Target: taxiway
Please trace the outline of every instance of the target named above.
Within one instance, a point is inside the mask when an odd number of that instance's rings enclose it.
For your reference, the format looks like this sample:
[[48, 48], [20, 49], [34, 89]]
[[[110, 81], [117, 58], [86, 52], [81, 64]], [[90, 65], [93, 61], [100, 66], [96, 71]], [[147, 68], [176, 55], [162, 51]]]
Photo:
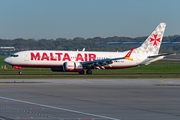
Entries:
[[25, 120], [29, 119], [36, 120], [52, 120], [56, 119], [61, 120], [145, 120], [170, 120], [168, 119], [179, 120], [180, 118], [180, 92], [179, 94], [180, 86], [180, 79], [0, 79], [0, 120]]

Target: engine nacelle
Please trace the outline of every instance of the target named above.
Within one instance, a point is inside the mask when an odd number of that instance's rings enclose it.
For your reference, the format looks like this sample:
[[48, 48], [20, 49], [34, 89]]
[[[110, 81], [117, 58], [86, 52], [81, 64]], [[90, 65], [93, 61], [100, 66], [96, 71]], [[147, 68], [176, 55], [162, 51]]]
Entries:
[[76, 62], [72, 62], [68, 61], [70, 62], [64, 62], [63, 67], [63, 71], [74, 72], [81, 72], [83, 69], [83, 67], [81, 63]]

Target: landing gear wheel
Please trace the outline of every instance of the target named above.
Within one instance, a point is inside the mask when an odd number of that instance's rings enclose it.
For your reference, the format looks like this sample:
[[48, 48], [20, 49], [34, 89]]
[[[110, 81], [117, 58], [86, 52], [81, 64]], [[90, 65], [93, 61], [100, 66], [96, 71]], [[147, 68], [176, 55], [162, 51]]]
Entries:
[[83, 69], [80, 73], [79, 71], [79, 74], [84, 74], [84, 70]]
[[19, 75], [22, 75], [22, 71], [19, 71]]
[[92, 70], [88, 69], [86, 72], [86, 74], [92, 74]]

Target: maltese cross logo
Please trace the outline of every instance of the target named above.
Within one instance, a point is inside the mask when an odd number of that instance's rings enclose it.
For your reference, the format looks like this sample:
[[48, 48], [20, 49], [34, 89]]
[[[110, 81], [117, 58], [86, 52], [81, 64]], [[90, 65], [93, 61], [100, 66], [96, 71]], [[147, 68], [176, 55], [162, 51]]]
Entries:
[[157, 39], [158, 34], [153, 34], [154, 38], [151, 38], [150, 36], [150, 42], [153, 42], [154, 40], [153, 46], [156, 45], [157, 47], [157, 42], [161, 42], [160, 39], [162, 38], [159, 38]]

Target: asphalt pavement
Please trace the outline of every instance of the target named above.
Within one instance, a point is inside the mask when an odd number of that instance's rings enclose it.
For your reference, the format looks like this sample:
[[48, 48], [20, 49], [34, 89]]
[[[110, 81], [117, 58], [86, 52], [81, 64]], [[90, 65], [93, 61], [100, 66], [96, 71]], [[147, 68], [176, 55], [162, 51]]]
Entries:
[[180, 79], [0, 79], [0, 120], [25, 120], [29, 119], [36, 120], [52, 120], [56, 119], [61, 120], [153, 120], [180, 120]]

